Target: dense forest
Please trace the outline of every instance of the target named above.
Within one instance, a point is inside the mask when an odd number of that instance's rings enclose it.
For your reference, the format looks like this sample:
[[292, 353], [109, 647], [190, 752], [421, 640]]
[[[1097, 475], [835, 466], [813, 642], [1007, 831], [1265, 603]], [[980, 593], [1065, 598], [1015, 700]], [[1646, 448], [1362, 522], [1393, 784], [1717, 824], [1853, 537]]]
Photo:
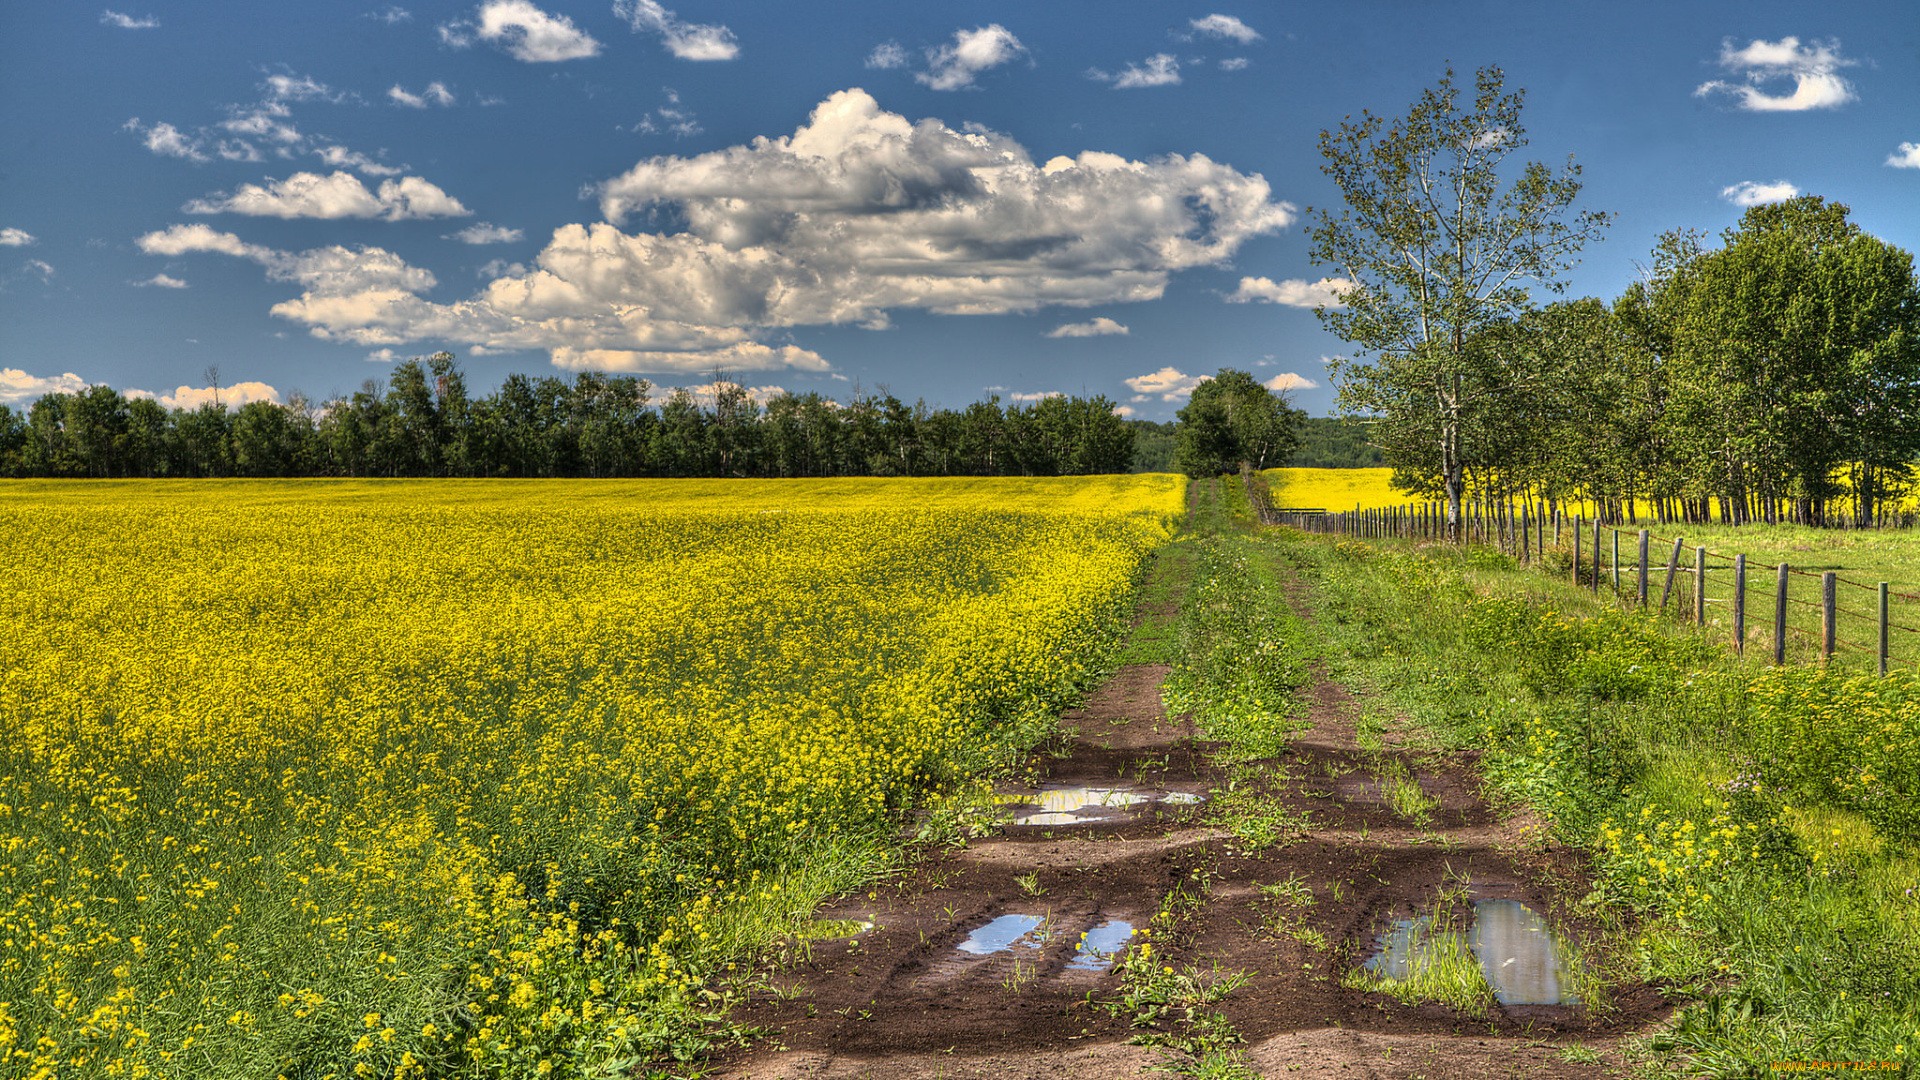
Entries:
[[344, 477], [768, 477], [1100, 474], [1126, 472], [1134, 459], [1135, 432], [1106, 398], [1055, 397], [1004, 408], [996, 397], [957, 411], [904, 403], [889, 393], [860, 393], [842, 403], [815, 393], [785, 394], [757, 404], [743, 387], [716, 379], [717, 393], [703, 402], [678, 389], [655, 403], [646, 380], [590, 372], [568, 378], [510, 375], [496, 393], [472, 399], [451, 353], [397, 364], [385, 388], [370, 381], [358, 393], [317, 406], [297, 396], [285, 405], [254, 400], [232, 411], [213, 401], [195, 410], [167, 409], [150, 398], [128, 398], [107, 385], [43, 396], [22, 414], [0, 405], [0, 475], [47, 477], [339, 476]]

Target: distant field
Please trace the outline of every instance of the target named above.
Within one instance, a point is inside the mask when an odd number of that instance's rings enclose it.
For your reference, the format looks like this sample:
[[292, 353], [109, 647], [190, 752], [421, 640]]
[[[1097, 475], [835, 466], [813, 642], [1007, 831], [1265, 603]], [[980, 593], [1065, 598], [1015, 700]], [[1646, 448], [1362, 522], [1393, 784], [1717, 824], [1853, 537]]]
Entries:
[[1405, 502], [1407, 497], [1391, 488], [1389, 483], [1393, 470], [1389, 468], [1330, 469], [1324, 468], [1283, 468], [1262, 471], [1271, 488], [1274, 505], [1279, 508], [1324, 509], [1332, 512], [1353, 510], [1357, 506], [1369, 508]]

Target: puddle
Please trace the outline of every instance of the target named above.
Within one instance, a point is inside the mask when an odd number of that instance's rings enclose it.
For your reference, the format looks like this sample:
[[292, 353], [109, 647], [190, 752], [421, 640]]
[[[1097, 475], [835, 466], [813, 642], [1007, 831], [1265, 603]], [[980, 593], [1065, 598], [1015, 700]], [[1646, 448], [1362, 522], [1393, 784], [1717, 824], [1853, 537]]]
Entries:
[[1108, 920], [1083, 934], [1075, 955], [1067, 964], [1068, 969], [1103, 971], [1111, 964], [1114, 957], [1126, 948], [1134, 932], [1133, 924], [1123, 920]]
[[1074, 787], [1046, 789], [1034, 794], [1004, 794], [996, 796], [996, 801], [1014, 812], [1008, 823], [1016, 825], [1067, 825], [1124, 816], [1126, 808], [1151, 803], [1169, 805], [1202, 802], [1202, 796], [1184, 792], [1143, 791], [1119, 788]]
[[1038, 931], [1044, 920], [1038, 916], [1011, 914], [1000, 916], [972, 932], [965, 941], [958, 946], [958, 951], [982, 956], [1011, 949], [1017, 945], [1027, 948], [1036, 947], [1024, 939]]
[[[1578, 1005], [1564, 966], [1563, 950], [1542, 917], [1530, 908], [1514, 900], [1496, 899], [1474, 901], [1474, 921], [1466, 938], [1500, 1005]], [[1378, 950], [1365, 967], [1382, 978], [1406, 980], [1416, 953], [1414, 942], [1425, 939], [1427, 918], [1396, 920], [1380, 938]]]

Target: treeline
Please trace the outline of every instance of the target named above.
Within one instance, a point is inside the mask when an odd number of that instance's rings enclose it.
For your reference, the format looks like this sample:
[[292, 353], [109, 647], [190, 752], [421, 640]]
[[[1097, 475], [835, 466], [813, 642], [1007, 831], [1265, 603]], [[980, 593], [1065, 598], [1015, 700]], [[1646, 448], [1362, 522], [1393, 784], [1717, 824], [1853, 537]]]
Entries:
[[496, 393], [473, 399], [451, 353], [397, 364], [385, 388], [369, 380], [359, 392], [315, 406], [297, 395], [287, 404], [253, 401], [231, 411], [214, 401], [193, 410], [166, 408], [150, 398], [129, 399], [107, 385], [43, 396], [22, 414], [0, 405], [0, 475], [19, 477], [775, 477], [1101, 474], [1127, 472], [1134, 456], [1134, 430], [1105, 398], [1056, 397], [1003, 408], [997, 397], [956, 411], [904, 403], [889, 393], [857, 393], [842, 403], [816, 393], [779, 395], [760, 405], [740, 386], [718, 380], [711, 401], [698, 401], [681, 389], [654, 403], [647, 380], [588, 372], [569, 378], [510, 375]]
[[1388, 464], [1383, 450], [1372, 443], [1369, 425], [1359, 418], [1325, 417], [1302, 417], [1295, 421], [1295, 432], [1300, 442], [1289, 463], [1293, 468], [1380, 468]]
[[1872, 525], [1887, 520], [1887, 508], [1912, 488], [1920, 445], [1920, 295], [1911, 254], [1868, 235], [1847, 219], [1848, 207], [1808, 196], [1752, 209], [1711, 248], [1699, 233], [1679, 229], [1662, 237], [1646, 275], [1611, 304], [1592, 298], [1555, 304], [1487, 329], [1468, 340], [1456, 365], [1415, 355], [1393, 370], [1375, 369], [1343, 404], [1376, 417], [1367, 426], [1401, 489], [1423, 498], [1442, 498], [1447, 438], [1454, 431], [1470, 498], [1591, 499], [1611, 521], [1633, 520], [1635, 499], [1652, 505], [1658, 520]]

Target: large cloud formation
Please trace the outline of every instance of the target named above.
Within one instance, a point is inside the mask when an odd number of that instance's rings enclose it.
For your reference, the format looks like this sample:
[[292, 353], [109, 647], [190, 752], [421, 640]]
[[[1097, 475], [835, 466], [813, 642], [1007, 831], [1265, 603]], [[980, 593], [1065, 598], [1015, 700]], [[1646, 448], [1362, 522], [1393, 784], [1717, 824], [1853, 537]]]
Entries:
[[[1157, 299], [1177, 270], [1225, 264], [1247, 239], [1281, 229], [1295, 218], [1294, 206], [1272, 200], [1267, 181], [1196, 154], [1136, 162], [1095, 150], [1038, 164], [1010, 137], [981, 129], [953, 130], [937, 119], [914, 122], [884, 110], [864, 90], [850, 89], [830, 96], [795, 133], [687, 158], [661, 155], [598, 187], [604, 221], [557, 228], [532, 268], [497, 278], [469, 300], [444, 305], [423, 299], [433, 277], [378, 248], [269, 252], [203, 226], [180, 226], [140, 238], [142, 249], [161, 256], [212, 250], [260, 261], [276, 278], [300, 282], [308, 291], [272, 309], [322, 338], [372, 346], [441, 339], [498, 349], [546, 349], [560, 366], [637, 371], [826, 369], [826, 363], [808, 350], [754, 340], [787, 327], [852, 323], [884, 327], [890, 309], [907, 308], [952, 314], [995, 314]], [[626, 233], [621, 226], [636, 215], [671, 223], [677, 231]], [[324, 283], [313, 276], [322, 263], [334, 269]]]

